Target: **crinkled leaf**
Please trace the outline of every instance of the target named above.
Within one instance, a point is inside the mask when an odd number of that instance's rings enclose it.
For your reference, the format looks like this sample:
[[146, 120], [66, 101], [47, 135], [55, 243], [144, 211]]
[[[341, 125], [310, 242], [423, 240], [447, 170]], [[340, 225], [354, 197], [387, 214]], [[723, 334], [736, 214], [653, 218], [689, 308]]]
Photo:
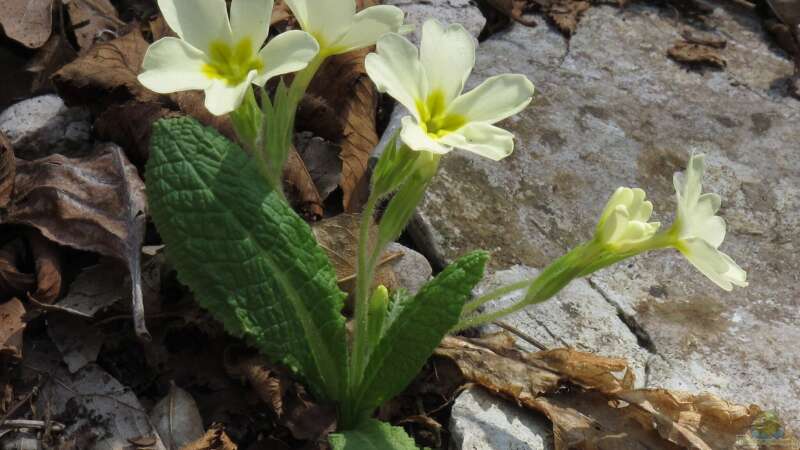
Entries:
[[340, 400], [344, 390], [346, 359], [344, 318], [341, 314], [344, 295], [337, 287], [335, 272], [307, 225], [262, 178], [246, 153], [217, 132], [188, 117], [157, 121], [153, 131], [151, 154], [147, 169], [147, 186], [153, 218], [167, 246], [167, 253], [178, 270], [181, 280], [192, 288], [199, 303], [221, 320], [230, 332], [250, 338], [267, 356], [285, 363], [305, 376], [316, 394], [335, 401]]
[[393, 426], [387, 423], [371, 419], [364, 422], [356, 429], [330, 435], [329, 439], [332, 446], [333, 450], [419, 450], [415, 442], [402, 428]]
[[369, 411], [401, 392], [419, 371], [445, 335], [458, 321], [464, 304], [470, 297], [472, 289], [482, 277], [488, 254], [477, 250], [455, 261], [422, 288], [416, 296], [401, 300], [393, 305], [385, 322], [381, 338], [371, 355], [361, 385], [357, 411]]

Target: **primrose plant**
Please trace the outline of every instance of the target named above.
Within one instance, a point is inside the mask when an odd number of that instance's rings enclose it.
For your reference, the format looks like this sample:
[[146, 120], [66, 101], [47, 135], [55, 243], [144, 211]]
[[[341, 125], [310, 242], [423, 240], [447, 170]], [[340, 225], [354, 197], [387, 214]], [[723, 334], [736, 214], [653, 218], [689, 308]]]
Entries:
[[[158, 0], [164, 18], [178, 37], [166, 37], [152, 44], [145, 56], [139, 82], [158, 93], [204, 89], [206, 108], [215, 115], [230, 114], [239, 145], [190, 118], [163, 119], [154, 125], [146, 178], [150, 210], [181, 280], [194, 291], [197, 301], [223, 323], [229, 332], [246, 338], [268, 357], [295, 370], [319, 401], [335, 404], [339, 411], [338, 432], [329, 438], [335, 449], [416, 449], [414, 442], [402, 429], [371, 419], [375, 409], [407, 386], [446, 334], [488, 322], [553, 296], [572, 280], [648, 250], [676, 247], [703, 273], [724, 289], [746, 285], [746, 273], [718, 249], [725, 235], [725, 222], [716, 215], [721, 200], [716, 194], [701, 194], [703, 155], [693, 155], [685, 175], [674, 177], [679, 205], [675, 222], [665, 231], [649, 219], [653, 208], [641, 189], [618, 188], [603, 211], [593, 239], [578, 246], [544, 269], [536, 279], [524, 280], [473, 299], [470, 292], [482, 277], [488, 254], [476, 251], [453, 262], [414, 295], [373, 286], [374, 274], [383, 249], [401, 234], [437, 170], [440, 157], [457, 147], [496, 161], [513, 153], [513, 134], [492, 124], [517, 113], [530, 103], [535, 88], [525, 76], [508, 74], [491, 77], [469, 92], [462, 92], [475, 62], [476, 42], [461, 25], [445, 26], [434, 20], [425, 21], [419, 50], [400, 34], [404, 13], [394, 6], [373, 6], [356, 13], [354, 0], [285, 0], [303, 30], [286, 31], [267, 40], [273, 0], [232, 0], [229, 13], [225, 0]], [[338, 288], [334, 269], [308, 226], [285, 202], [280, 178], [291, 143], [296, 110], [312, 78], [327, 57], [374, 45], [376, 50], [365, 58], [366, 71], [379, 90], [395, 98], [411, 112], [380, 158], [373, 173], [359, 233], [353, 336], [349, 336], [342, 310], [346, 295]], [[496, 312], [480, 313], [481, 306], [514, 290], [527, 290], [521, 302]], [[377, 204], [389, 200], [373, 241], [369, 237]], [[295, 71], [288, 87], [281, 79], [268, 91], [266, 81]]]

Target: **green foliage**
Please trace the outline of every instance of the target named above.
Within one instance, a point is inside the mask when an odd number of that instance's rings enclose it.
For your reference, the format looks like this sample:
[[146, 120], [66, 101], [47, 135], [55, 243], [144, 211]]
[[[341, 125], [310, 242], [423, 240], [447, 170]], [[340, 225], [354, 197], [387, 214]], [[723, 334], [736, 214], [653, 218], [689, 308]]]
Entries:
[[180, 279], [193, 290], [199, 303], [206, 308], [234, 334], [246, 336], [268, 356], [295, 369], [306, 379], [315, 395], [333, 401], [344, 401], [347, 381], [347, 358], [344, 317], [340, 313], [345, 295], [337, 287], [335, 273], [327, 257], [317, 244], [309, 227], [261, 177], [255, 164], [245, 152], [212, 129], [204, 127], [191, 118], [160, 120], [154, 126], [146, 184], [151, 214], [165, 243], [168, 256], [177, 269]]
[[356, 429], [330, 435], [329, 439], [332, 446], [333, 450], [418, 450], [415, 441], [410, 437], [406, 433], [402, 428], [389, 425], [391, 424], [370, 419], [361, 423]]
[[368, 415], [377, 406], [401, 392], [416, 375], [447, 332], [458, 322], [464, 303], [470, 298], [472, 289], [481, 280], [488, 256], [486, 252], [476, 251], [460, 258], [451, 264], [421, 289], [417, 295], [400, 299], [393, 303], [384, 322], [381, 337], [371, 354], [355, 402], [355, 410]]

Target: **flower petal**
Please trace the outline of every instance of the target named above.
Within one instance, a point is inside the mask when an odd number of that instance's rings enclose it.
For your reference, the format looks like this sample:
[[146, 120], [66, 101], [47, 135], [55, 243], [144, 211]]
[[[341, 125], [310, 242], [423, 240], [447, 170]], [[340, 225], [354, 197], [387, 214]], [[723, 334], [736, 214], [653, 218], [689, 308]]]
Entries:
[[742, 287], [746, 287], [749, 283], [745, 280], [747, 279], [747, 275], [746, 271], [741, 268], [731, 257], [724, 253], [720, 252], [721, 257], [726, 260], [729, 266], [727, 271], [724, 275], [731, 283], [737, 286]]
[[170, 28], [191, 45], [204, 52], [208, 51], [210, 42], [219, 40], [229, 43], [231, 39], [231, 31], [226, 4], [224, 0], [158, 0], [158, 4], [163, 16]]
[[205, 107], [213, 114], [219, 116], [229, 113], [236, 109], [241, 103], [252, 81], [258, 73], [252, 69], [248, 74], [245, 80], [238, 84], [233, 86], [228, 85], [224, 80], [214, 80], [212, 84], [205, 90]]
[[335, 43], [335, 53], [344, 53], [361, 48], [373, 45], [383, 35], [390, 32], [398, 32], [403, 22], [404, 12], [395, 6], [387, 5], [377, 5], [364, 9], [356, 14], [350, 28], [347, 32], [339, 41]]
[[287, 5], [290, 9], [302, 28], [307, 31], [309, 27], [309, 9], [308, 0], [284, 0]]
[[259, 54], [264, 64], [264, 70], [252, 81], [256, 84], [262, 86], [271, 78], [275, 76], [304, 69], [319, 51], [319, 46], [316, 40], [307, 32], [298, 30], [291, 30], [280, 34], [269, 41]]
[[458, 97], [453, 101], [448, 110], [448, 115], [453, 114], [462, 116], [471, 121], [493, 123], [515, 114], [525, 108], [531, 102], [534, 91], [534, 86], [524, 75], [514, 74], [503, 74], [491, 77], [469, 92]]
[[234, 42], [238, 42], [245, 38], [250, 38], [254, 51], [260, 49], [266, 40], [268, 34], [274, 1], [272, 0], [233, 0], [231, 4], [230, 15], [230, 19]]
[[[705, 241], [701, 239], [692, 238], [681, 241], [683, 245], [679, 248], [686, 258], [703, 274], [723, 289], [727, 291], [732, 290], [732, 282], [736, 280], [737, 286], [744, 282], [737, 270], [743, 272], [728, 256], [714, 248]], [[727, 275], [730, 271], [734, 278], [729, 278]], [[735, 266], [731, 268], [731, 263]]]
[[321, 48], [325, 47], [339, 41], [342, 37], [351, 27], [356, 10], [355, 0], [286, 0], [287, 4], [300, 23], [302, 28], [317, 39]]
[[401, 140], [413, 150], [418, 151], [429, 151], [433, 153], [442, 154], [448, 153], [451, 149], [442, 145], [430, 138], [427, 134], [411, 116], [405, 116], [402, 120], [402, 129], [400, 134]]
[[681, 187], [680, 194], [684, 204], [693, 208], [699, 200], [700, 195], [702, 191], [702, 179], [704, 172], [704, 166], [705, 154], [693, 154], [690, 158], [685, 172], [682, 177], [682, 180], [679, 182], [675, 182], [677, 188], [680, 182]]
[[138, 77], [139, 82], [150, 90], [159, 93], [169, 93], [188, 90], [208, 88], [212, 81], [201, 72], [205, 59], [203, 53], [191, 46], [181, 39], [173, 37], [167, 37], [159, 40], [148, 47], [142, 65], [143, 71]]
[[476, 41], [468, 31], [460, 24], [451, 24], [445, 28], [441, 23], [434, 19], [429, 19], [423, 25], [422, 36], [420, 48], [420, 59], [425, 70], [429, 86], [429, 94], [434, 91], [440, 91], [443, 96], [445, 105], [447, 105], [461, 93], [465, 83], [475, 63], [475, 57]]
[[466, 150], [496, 161], [503, 159], [512, 153], [514, 148], [513, 134], [501, 128], [486, 123], [478, 122], [473, 122], [465, 125], [457, 130], [442, 137], [439, 142], [445, 145], [454, 147]]
[[415, 117], [419, 117], [417, 102], [422, 102], [427, 91], [427, 83], [423, 69], [418, 57], [417, 48], [405, 38], [396, 33], [389, 33], [378, 39], [376, 53], [369, 53], [365, 60], [365, 69], [379, 91], [387, 93], [408, 109]]

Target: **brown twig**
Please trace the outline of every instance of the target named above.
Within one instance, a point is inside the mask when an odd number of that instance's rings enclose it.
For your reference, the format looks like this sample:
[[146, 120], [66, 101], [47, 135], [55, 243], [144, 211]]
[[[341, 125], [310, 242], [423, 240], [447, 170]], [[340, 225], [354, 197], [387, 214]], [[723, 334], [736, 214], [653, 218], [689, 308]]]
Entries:
[[93, 318], [93, 316], [83, 312], [70, 308], [56, 304], [47, 304], [40, 302], [33, 297], [30, 293], [27, 293], [27, 298], [33, 305], [42, 310], [49, 311], [53, 311], [62, 312], [81, 317], [89, 319]]
[[544, 351], [549, 349], [546, 346], [534, 338], [526, 334], [520, 330], [505, 322], [499, 321], [495, 321], [494, 324], [503, 329], [513, 334], [532, 345]]

